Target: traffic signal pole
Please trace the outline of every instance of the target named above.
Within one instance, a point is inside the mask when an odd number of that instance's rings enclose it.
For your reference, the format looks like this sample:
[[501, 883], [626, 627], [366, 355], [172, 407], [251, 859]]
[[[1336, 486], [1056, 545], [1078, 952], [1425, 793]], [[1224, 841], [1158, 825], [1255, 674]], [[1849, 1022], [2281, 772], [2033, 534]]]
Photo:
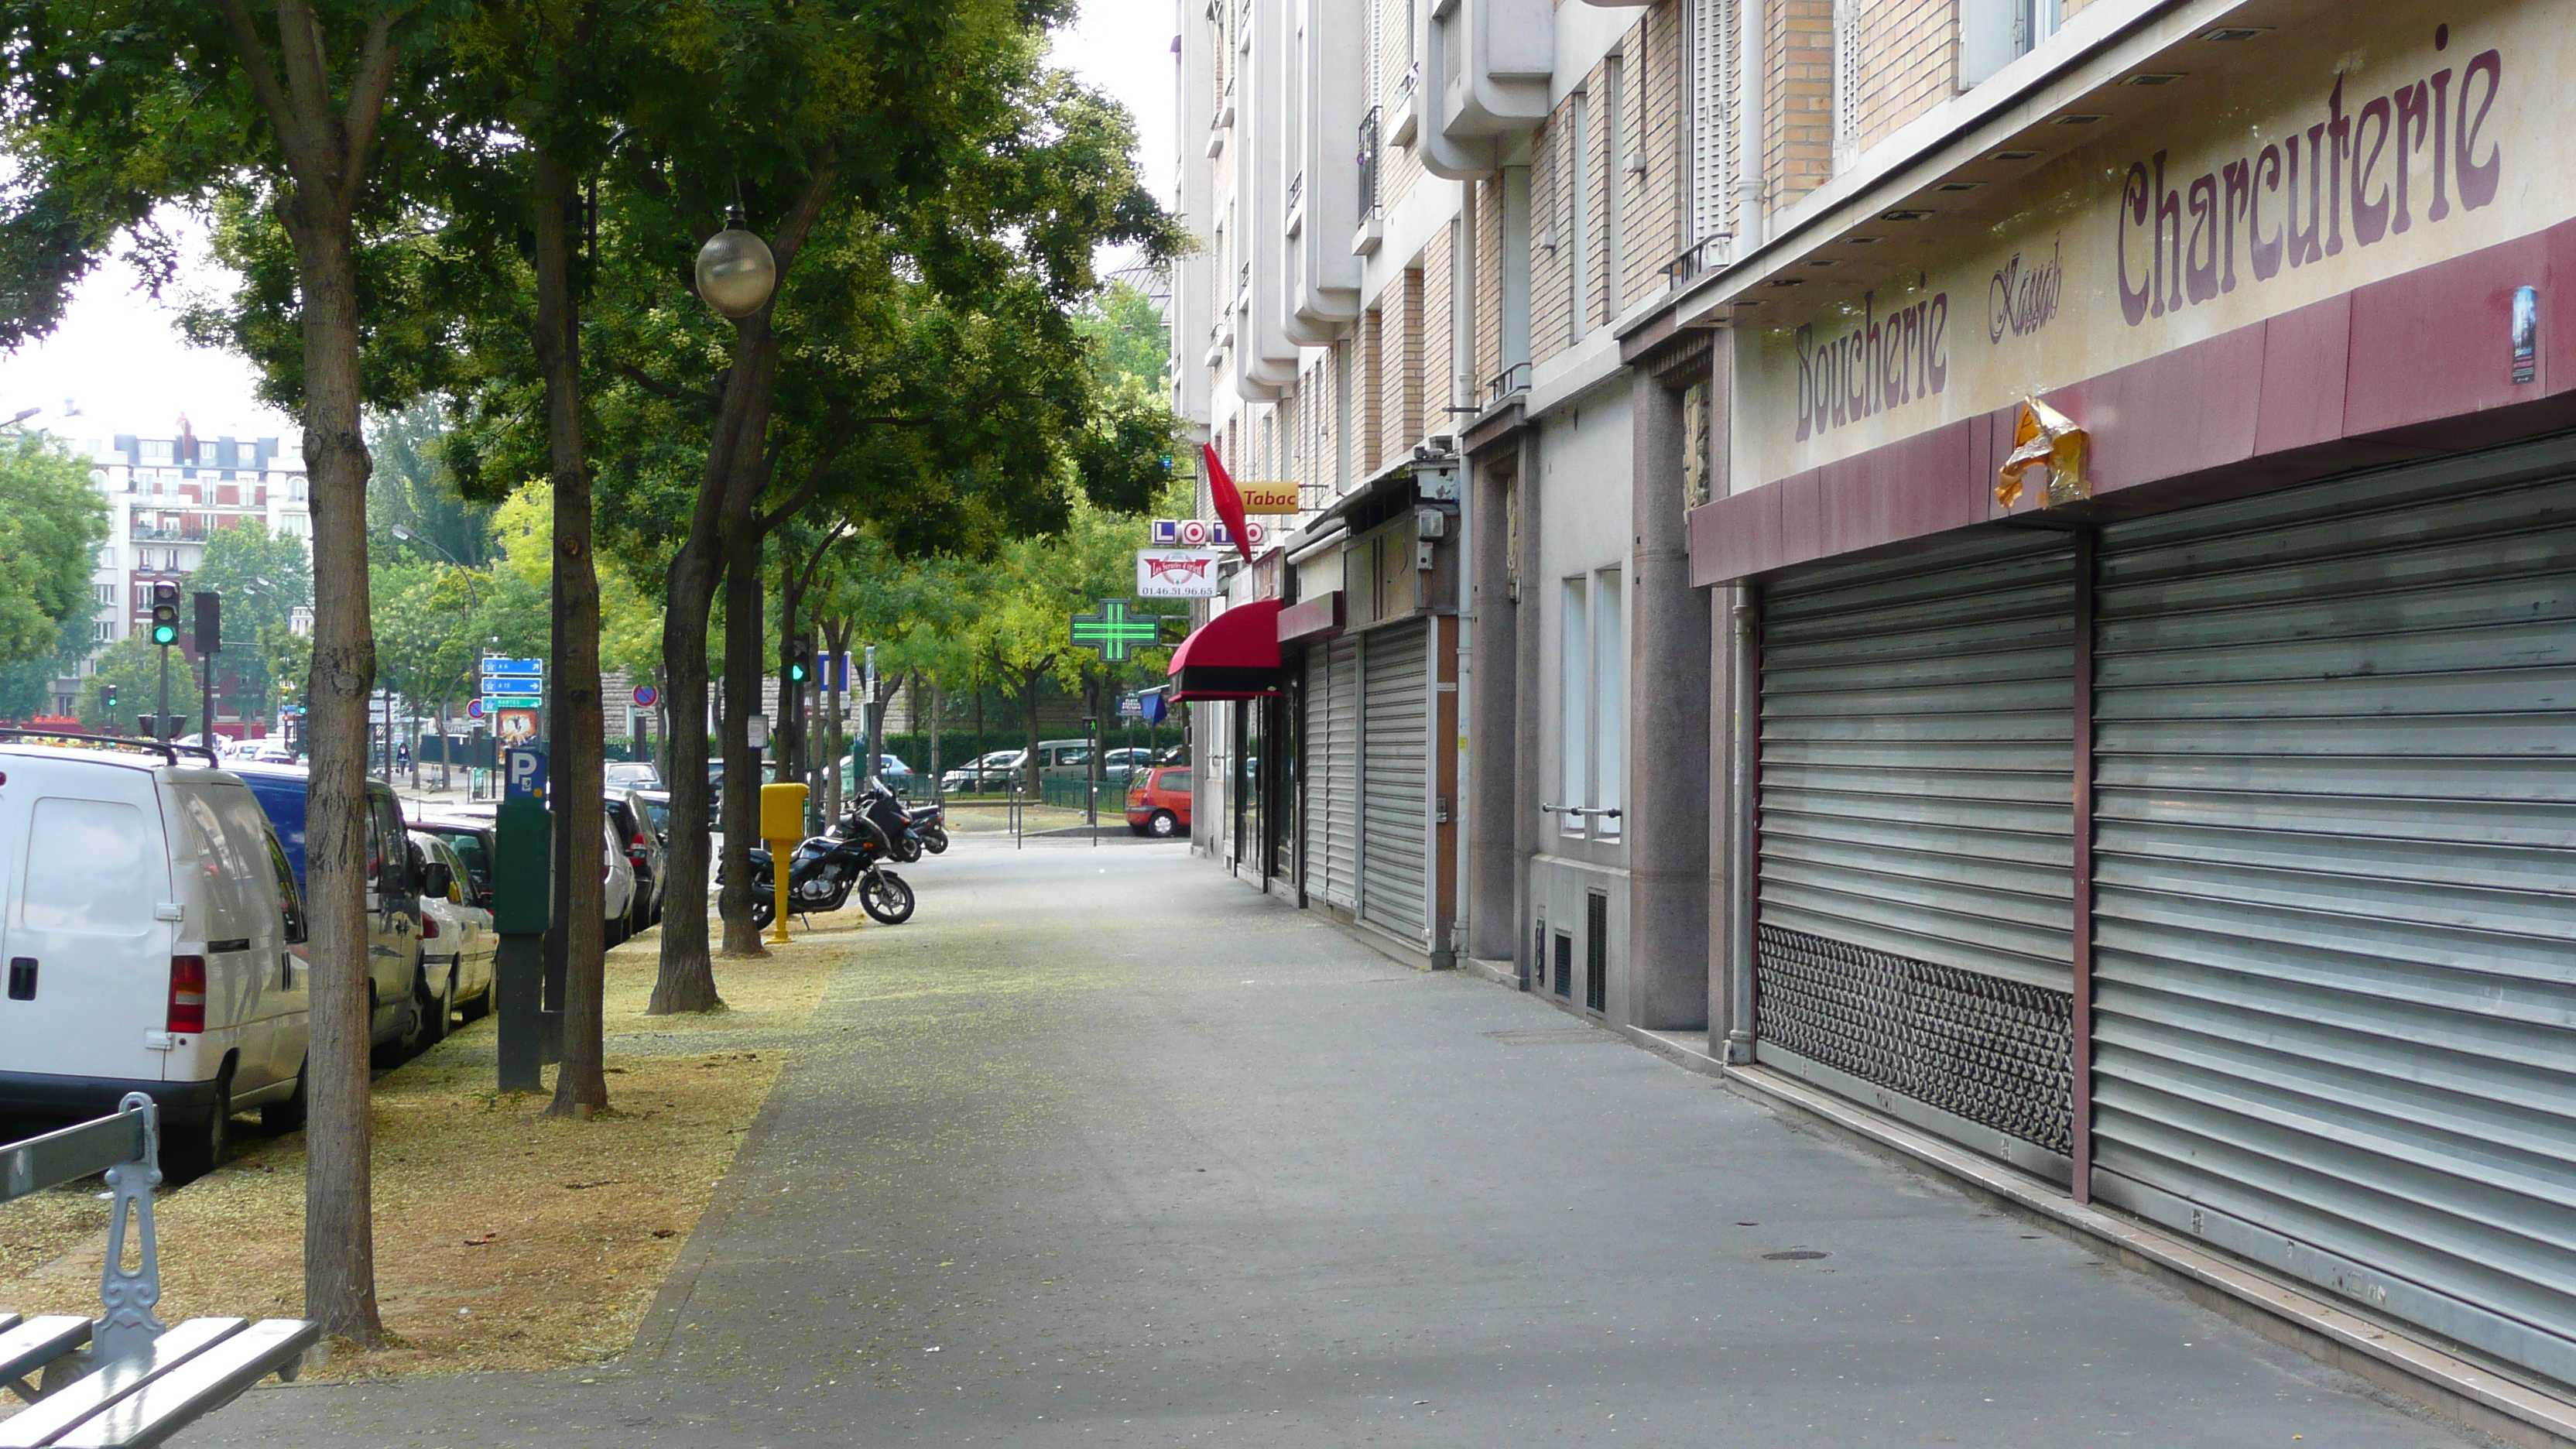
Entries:
[[154, 733], [158, 739], [165, 740], [175, 739], [175, 732], [171, 730], [169, 722], [169, 703], [170, 693], [169, 670], [169, 649], [166, 645], [160, 648], [158, 702]]

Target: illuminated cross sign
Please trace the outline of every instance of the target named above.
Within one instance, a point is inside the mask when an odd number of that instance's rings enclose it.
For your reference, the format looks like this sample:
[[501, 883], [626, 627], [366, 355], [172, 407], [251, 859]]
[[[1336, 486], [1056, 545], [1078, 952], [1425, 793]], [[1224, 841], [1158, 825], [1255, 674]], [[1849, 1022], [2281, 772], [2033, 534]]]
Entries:
[[1158, 639], [1159, 623], [1154, 616], [1134, 617], [1128, 613], [1127, 600], [1103, 600], [1095, 613], [1077, 613], [1070, 615], [1070, 638], [1073, 645], [1098, 650], [1104, 662], [1124, 662], [1137, 647], [1153, 645]]

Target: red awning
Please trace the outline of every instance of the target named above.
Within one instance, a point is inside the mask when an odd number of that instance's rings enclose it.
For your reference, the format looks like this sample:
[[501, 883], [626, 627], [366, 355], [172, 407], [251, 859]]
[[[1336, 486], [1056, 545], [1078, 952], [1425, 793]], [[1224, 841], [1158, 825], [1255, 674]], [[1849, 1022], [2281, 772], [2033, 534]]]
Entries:
[[1170, 698], [1177, 700], [1232, 700], [1256, 698], [1278, 693], [1284, 680], [1277, 635], [1279, 601], [1270, 597], [1231, 607], [1194, 632], [1175, 650], [1167, 673], [1176, 683]]

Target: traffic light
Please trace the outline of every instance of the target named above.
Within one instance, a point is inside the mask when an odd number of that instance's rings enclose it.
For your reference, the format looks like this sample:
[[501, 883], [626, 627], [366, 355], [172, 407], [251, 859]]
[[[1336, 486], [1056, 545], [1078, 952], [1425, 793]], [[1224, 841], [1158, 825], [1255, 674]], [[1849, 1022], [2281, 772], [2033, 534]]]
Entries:
[[137, 722], [139, 736], [148, 739], [161, 739], [158, 728], [158, 717], [153, 715], [139, 715]]
[[169, 647], [178, 641], [179, 600], [179, 588], [174, 582], [157, 582], [152, 585], [151, 626], [151, 642], [158, 646]]
[[789, 684], [802, 685], [811, 682], [813, 675], [813, 648], [810, 640], [800, 638], [788, 641], [785, 650], [783, 677]]
[[194, 648], [201, 657], [213, 655], [221, 649], [220, 594], [208, 590], [193, 594], [194, 612]]
[[101, 682], [102, 706], [103, 710], [113, 710], [119, 706], [118, 689], [114, 682]]

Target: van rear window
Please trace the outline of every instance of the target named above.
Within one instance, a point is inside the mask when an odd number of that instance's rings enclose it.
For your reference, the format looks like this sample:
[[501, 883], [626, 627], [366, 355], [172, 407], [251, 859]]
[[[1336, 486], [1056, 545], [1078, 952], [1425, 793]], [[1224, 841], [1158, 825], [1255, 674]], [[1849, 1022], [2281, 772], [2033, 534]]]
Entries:
[[159, 849], [160, 831], [131, 803], [46, 797], [34, 803], [21, 900], [20, 924], [28, 929], [127, 937], [143, 935], [152, 928], [154, 907], [170, 897], [168, 871]]

